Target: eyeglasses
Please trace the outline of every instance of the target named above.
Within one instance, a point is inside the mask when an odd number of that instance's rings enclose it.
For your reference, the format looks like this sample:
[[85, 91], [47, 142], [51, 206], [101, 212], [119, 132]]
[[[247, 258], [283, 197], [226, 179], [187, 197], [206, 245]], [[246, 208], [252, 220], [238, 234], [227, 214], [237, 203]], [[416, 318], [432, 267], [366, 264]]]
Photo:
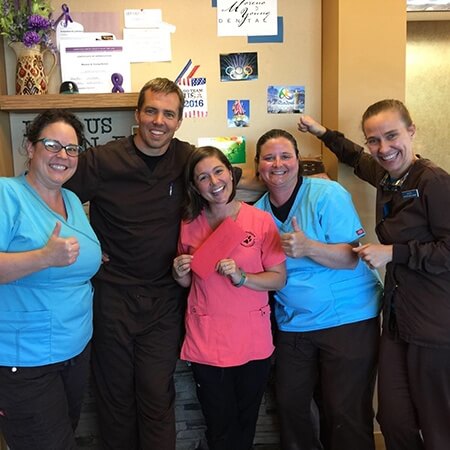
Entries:
[[84, 151], [83, 147], [79, 145], [74, 144], [70, 144], [63, 146], [59, 141], [47, 138], [43, 138], [36, 141], [37, 142], [42, 142], [46, 150], [52, 153], [59, 153], [63, 149], [65, 150], [67, 155], [71, 157], [78, 157], [80, 153]]

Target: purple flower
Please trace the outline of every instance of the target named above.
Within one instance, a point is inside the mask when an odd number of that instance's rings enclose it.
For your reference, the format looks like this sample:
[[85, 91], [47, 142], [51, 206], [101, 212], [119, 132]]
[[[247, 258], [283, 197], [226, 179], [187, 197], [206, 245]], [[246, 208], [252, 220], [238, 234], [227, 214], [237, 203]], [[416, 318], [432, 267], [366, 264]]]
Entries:
[[0, 0], [0, 34], [4, 36], [11, 42], [21, 42], [28, 47], [38, 44], [53, 51], [54, 46], [51, 40], [51, 35], [55, 28], [55, 24], [51, 16], [52, 9], [50, 3], [51, 0]]
[[33, 14], [28, 19], [28, 26], [29, 26], [31, 30], [35, 30], [37, 31], [41, 30], [45, 30], [49, 28], [51, 24], [49, 20], [41, 15]]
[[22, 40], [23, 44], [27, 47], [31, 47], [36, 44], [40, 43], [41, 38], [40, 38], [39, 34], [34, 31], [29, 31], [25, 32]]

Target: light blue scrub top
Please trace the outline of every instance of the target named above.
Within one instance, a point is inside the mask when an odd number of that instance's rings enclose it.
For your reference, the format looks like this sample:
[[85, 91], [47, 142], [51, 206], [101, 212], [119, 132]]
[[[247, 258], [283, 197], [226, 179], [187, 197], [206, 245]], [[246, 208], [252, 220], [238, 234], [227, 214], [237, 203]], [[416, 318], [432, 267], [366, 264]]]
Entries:
[[29, 185], [24, 176], [14, 178], [0, 178], [0, 252], [24, 252], [44, 247], [52, 233], [57, 221], [62, 222], [60, 237], [75, 237], [80, 245], [80, 253], [75, 263], [64, 267], [52, 267], [36, 272], [12, 282], [0, 284], [0, 366], [39, 366], [64, 361], [78, 355], [86, 346], [92, 336], [92, 300], [93, 294], [90, 280], [100, 267], [101, 255], [100, 245], [88, 221], [84, 210], [77, 196], [70, 191], [61, 189], [67, 213], [67, 220], [49, 208], [33, 188]]
[[[376, 272], [370, 270], [361, 260], [354, 269], [332, 269], [319, 264], [307, 257], [297, 258], [288, 257], [286, 261], [287, 269], [287, 285], [276, 293], [275, 316], [280, 330], [296, 332], [318, 330], [355, 322], [376, 317], [379, 313], [382, 284]], [[317, 178], [309, 178], [305, 177], [286, 221], [281, 223], [273, 214], [267, 192], [254, 206], [272, 214], [274, 220], [281, 234], [293, 231], [292, 219], [295, 215], [300, 228], [308, 238], [327, 244], [352, 243], [359, 240], [365, 233], [353, 204], [349, 193], [340, 185], [333, 181]]]

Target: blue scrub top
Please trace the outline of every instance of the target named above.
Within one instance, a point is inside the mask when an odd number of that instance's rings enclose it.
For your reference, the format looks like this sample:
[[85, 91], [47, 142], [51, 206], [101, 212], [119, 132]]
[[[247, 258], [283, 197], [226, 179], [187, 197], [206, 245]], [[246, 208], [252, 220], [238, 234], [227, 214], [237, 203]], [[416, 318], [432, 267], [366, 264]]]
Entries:
[[[287, 282], [284, 288], [276, 292], [275, 316], [279, 329], [283, 331], [309, 331], [323, 329], [373, 318], [379, 314], [382, 284], [377, 273], [369, 269], [361, 260], [354, 269], [332, 269], [319, 264], [308, 257], [296, 258], [288, 257], [286, 262], [287, 270]], [[365, 233], [353, 204], [349, 193], [340, 185], [333, 181], [317, 178], [309, 178], [305, 177], [286, 221], [281, 223], [273, 214], [267, 192], [254, 206], [272, 214], [274, 220], [281, 234], [293, 231], [292, 218], [296, 217], [299, 226], [308, 238], [327, 244], [350, 243], [358, 241]]]
[[39, 366], [64, 361], [78, 355], [88, 343], [92, 334], [92, 303], [93, 293], [90, 279], [98, 270], [101, 260], [101, 252], [100, 245], [87, 219], [86, 214], [78, 197], [70, 191], [61, 189], [67, 213], [67, 220], [52, 210], [48, 206], [26, 180], [24, 176], [13, 178], [0, 178], [0, 252], [8, 253], [25, 252], [44, 247], [52, 233], [57, 221], [62, 222], [60, 237], [76, 237], [80, 246], [80, 254], [74, 264], [62, 267], [51, 267], [33, 273], [12, 282], [0, 284], [0, 366]]

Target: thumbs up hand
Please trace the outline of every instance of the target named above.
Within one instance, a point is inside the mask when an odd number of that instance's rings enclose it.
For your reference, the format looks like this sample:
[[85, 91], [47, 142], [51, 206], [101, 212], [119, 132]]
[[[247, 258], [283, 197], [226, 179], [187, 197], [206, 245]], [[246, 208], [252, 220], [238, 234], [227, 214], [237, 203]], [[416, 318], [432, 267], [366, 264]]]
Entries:
[[67, 266], [73, 264], [78, 258], [80, 249], [78, 241], [75, 237], [64, 238], [60, 237], [61, 223], [58, 221], [46, 245], [43, 250], [44, 252], [44, 258], [46, 258], [47, 264], [50, 267], [58, 267]]
[[299, 258], [305, 256], [307, 253], [308, 245], [309, 241], [306, 236], [300, 228], [295, 217], [292, 220], [292, 224], [293, 232], [281, 235], [281, 244], [283, 249], [287, 256], [294, 258]]

